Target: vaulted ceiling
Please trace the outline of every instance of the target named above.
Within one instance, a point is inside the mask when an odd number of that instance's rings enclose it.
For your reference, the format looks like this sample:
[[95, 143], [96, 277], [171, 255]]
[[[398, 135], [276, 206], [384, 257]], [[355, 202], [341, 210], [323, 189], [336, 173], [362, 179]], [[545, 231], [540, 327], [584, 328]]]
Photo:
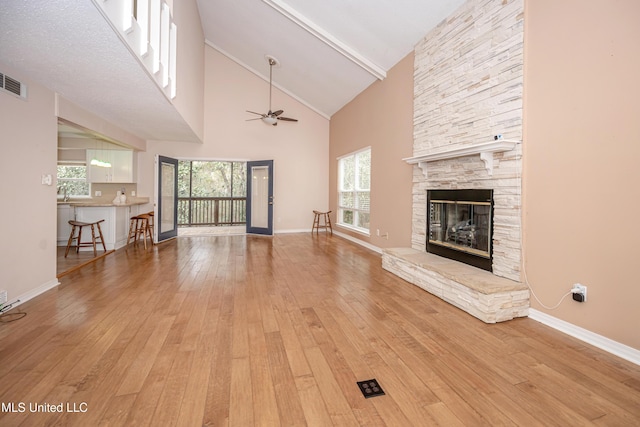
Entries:
[[207, 43], [241, 64], [268, 79], [269, 67], [264, 55], [271, 55], [280, 62], [280, 67], [273, 71], [274, 84], [328, 118], [379, 78], [383, 79], [390, 68], [412, 51], [416, 43], [460, 5], [464, 0], [261, 0], [197, 0]]
[[[265, 54], [275, 57], [280, 64], [273, 70], [274, 85], [328, 118], [375, 81], [384, 78], [389, 69], [413, 50], [415, 44], [435, 26], [454, 11], [465, 0], [197, 0], [206, 43], [268, 81], [269, 67]], [[93, 2], [72, 0], [31, 0], [27, 2], [9, 0], [0, 7], [0, 59], [30, 78], [59, 93], [67, 99], [144, 139], [194, 140], [194, 133], [162, 94], [105, 20]]]

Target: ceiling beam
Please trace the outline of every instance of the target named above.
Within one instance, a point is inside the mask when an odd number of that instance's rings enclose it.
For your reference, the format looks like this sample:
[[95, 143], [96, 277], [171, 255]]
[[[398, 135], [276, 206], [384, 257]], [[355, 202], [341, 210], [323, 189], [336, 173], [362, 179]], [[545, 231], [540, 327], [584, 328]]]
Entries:
[[368, 72], [379, 80], [386, 78], [386, 71], [382, 68], [372, 62], [363, 55], [344, 43], [337, 39], [328, 32], [288, 5], [281, 0], [261, 0], [265, 3], [320, 40]]

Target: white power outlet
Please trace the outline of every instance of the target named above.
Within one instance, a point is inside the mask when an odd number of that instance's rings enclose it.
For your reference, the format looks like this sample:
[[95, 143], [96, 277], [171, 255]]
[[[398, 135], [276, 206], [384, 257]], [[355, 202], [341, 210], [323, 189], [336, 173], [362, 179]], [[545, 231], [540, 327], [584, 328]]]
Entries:
[[584, 285], [577, 283], [575, 284], [574, 284], [571, 290], [571, 291], [574, 295], [577, 294], [582, 295], [582, 301], [579, 302], [586, 302], [587, 300], [587, 287]]
[[0, 290], [0, 304], [5, 304], [7, 301], [7, 291], [5, 290]]

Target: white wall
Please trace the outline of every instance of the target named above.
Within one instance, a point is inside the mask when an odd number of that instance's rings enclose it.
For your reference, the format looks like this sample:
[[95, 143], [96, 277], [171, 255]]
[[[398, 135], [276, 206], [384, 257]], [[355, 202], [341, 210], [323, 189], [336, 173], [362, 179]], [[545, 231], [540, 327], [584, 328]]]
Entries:
[[[212, 48], [207, 46], [205, 50], [205, 83], [204, 144], [165, 142], [148, 142], [146, 152], [140, 154], [138, 160], [139, 179], [138, 188], [140, 195], [153, 197], [154, 173], [154, 159], [156, 154], [185, 159], [232, 160], [274, 160], [274, 232], [310, 230], [313, 220], [312, 211], [328, 209], [328, 185], [329, 121], [294, 99], [274, 88], [273, 93], [273, 109], [284, 109], [284, 116], [297, 118], [299, 122], [280, 122], [275, 128], [259, 121], [246, 121], [246, 119], [255, 117], [244, 110], [267, 112], [269, 104], [269, 84]], [[268, 65], [265, 60], [265, 74], [268, 74]]]
[[[55, 97], [53, 92], [28, 80], [21, 73], [0, 62], [0, 71], [28, 85], [28, 100], [23, 100], [4, 92], [0, 93], [0, 141], [3, 150], [0, 159], [0, 192], [2, 199], [2, 208], [0, 212], [0, 223], [2, 227], [2, 237], [0, 245], [0, 289], [7, 290], [10, 303], [18, 297], [32, 296], [57, 284], [56, 275], [56, 191], [57, 119], [54, 113]], [[52, 175], [53, 182], [51, 186], [40, 184], [43, 173]]]

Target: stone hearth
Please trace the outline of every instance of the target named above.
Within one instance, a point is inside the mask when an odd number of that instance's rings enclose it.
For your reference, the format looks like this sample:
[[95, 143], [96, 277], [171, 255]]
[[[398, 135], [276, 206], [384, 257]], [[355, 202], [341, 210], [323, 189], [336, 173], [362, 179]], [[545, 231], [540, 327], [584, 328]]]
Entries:
[[525, 284], [498, 277], [489, 272], [435, 255], [409, 248], [389, 248], [383, 250], [382, 263], [383, 268], [487, 323], [494, 323], [528, 315], [529, 303], [529, 290]]

